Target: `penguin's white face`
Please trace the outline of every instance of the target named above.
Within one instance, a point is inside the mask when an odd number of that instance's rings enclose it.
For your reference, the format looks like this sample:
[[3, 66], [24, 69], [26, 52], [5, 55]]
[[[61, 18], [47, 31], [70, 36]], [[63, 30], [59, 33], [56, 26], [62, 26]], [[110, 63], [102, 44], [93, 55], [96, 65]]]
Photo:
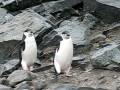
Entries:
[[26, 38], [29, 37], [33, 37], [34, 36], [33, 32], [29, 31], [25, 31], [24, 34], [26, 37]]
[[64, 32], [63, 31], [61, 35], [63, 39], [69, 39], [70, 37], [70, 36], [69, 32], [65, 31]]

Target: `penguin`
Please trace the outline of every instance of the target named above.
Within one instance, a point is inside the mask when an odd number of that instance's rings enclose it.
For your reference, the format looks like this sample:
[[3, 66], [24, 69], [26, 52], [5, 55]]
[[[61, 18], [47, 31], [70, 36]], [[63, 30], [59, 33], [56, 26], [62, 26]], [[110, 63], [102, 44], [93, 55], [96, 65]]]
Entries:
[[28, 29], [24, 31], [22, 40], [20, 44], [19, 55], [20, 60], [22, 68], [24, 69], [22, 70], [27, 70], [31, 71], [33, 69], [33, 65], [34, 63], [37, 59], [37, 46], [36, 41], [34, 35], [33, 31], [32, 33], [30, 29]]
[[67, 76], [71, 76], [70, 73], [71, 66], [73, 54], [73, 44], [72, 39], [68, 31], [64, 31], [63, 33], [62, 31], [61, 38], [62, 36], [62, 41], [60, 41], [59, 49], [58, 47], [56, 50], [54, 60], [54, 67], [57, 74], [63, 73]]

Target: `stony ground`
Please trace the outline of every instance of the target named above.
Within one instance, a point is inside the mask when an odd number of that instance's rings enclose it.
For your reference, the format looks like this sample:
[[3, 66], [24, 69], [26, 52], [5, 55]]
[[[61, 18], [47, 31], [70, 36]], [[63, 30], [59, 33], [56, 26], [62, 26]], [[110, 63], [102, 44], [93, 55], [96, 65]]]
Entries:
[[[50, 85], [48, 86], [43, 90], [53, 90], [57, 85], [58, 84], [56, 83], [60, 84], [67, 83], [75, 85], [82, 87], [86, 87], [87, 85], [87, 87], [100, 88], [111, 90], [117, 90], [115, 89], [119, 90], [120, 82], [120, 72], [113, 71], [109, 70], [95, 69], [91, 67], [93, 66], [89, 66], [85, 69], [87, 70], [82, 70], [81, 67], [77, 66], [78, 67], [73, 67], [71, 70], [71, 72], [72, 76], [70, 77], [65, 77], [64, 74], [61, 74], [58, 78], [57, 83], [55, 82], [54, 83], [55, 77], [54, 72], [54, 68], [51, 68], [45, 71], [41, 72], [37, 72], [38, 76], [38, 78], [44, 81], [46, 81], [52, 84], [48, 84]], [[94, 37], [94, 35], [100, 34], [104, 31], [108, 29], [111, 25], [109, 24], [106, 25], [102, 23], [98, 23], [94, 28], [93, 27], [91, 33], [92, 33], [91, 37]], [[117, 31], [112, 30], [114, 31], [110, 32], [110, 37], [108, 38], [111, 42], [113, 41], [118, 43], [120, 39], [119, 29], [115, 30]], [[48, 61], [44, 63], [46, 63], [47, 64], [51, 62]], [[89, 53], [88, 51], [87, 54]]]

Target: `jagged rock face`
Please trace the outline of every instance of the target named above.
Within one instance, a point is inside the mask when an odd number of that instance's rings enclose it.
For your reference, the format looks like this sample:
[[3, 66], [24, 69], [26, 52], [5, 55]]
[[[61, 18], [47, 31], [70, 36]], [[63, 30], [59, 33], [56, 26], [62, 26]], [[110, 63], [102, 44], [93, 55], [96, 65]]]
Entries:
[[110, 70], [114, 69], [113, 70], [118, 68], [119, 70], [120, 66], [119, 68], [120, 59], [119, 54], [120, 54], [119, 45], [118, 45], [114, 43], [112, 44], [111, 44], [107, 46], [95, 51], [95, 52], [90, 55], [92, 55], [91, 60], [92, 63], [95, 68], [101, 68], [112, 69]]

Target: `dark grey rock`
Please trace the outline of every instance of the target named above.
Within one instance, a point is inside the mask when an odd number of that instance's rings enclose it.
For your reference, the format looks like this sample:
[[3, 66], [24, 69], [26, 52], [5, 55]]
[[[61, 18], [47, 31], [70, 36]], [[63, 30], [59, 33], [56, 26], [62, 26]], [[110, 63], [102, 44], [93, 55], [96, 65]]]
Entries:
[[0, 71], [0, 76], [3, 75], [8, 74], [15, 70], [19, 67], [19, 60], [18, 59], [14, 59], [12, 60], [7, 60], [8, 62], [4, 64], [1, 64]]
[[37, 41], [38, 43], [40, 39], [41, 40], [40, 38], [42, 37], [43, 34], [44, 35], [45, 32], [49, 32], [49, 28], [51, 28], [51, 25], [45, 22], [46, 20], [46, 19], [38, 14], [31, 10], [26, 10], [21, 13], [17, 15], [9, 22], [2, 25], [0, 25], [0, 30], [1, 28], [0, 35], [0, 52], [1, 56], [0, 57], [1, 59], [5, 59], [10, 52], [8, 51], [10, 50], [12, 51], [15, 46], [18, 42], [18, 41], [22, 39], [23, 32], [28, 28], [32, 30], [33, 32], [37, 32], [36, 35], [36, 37], [39, 33], [42, 34], [40, 35], [41, 37], [38, 37]]
[[119, 55], [120, 55], [119, 45], [118, 45], [114, 43], [111, 44], [105, 47], [95, 51], [96, 52], [91, 53], [92, 57], [91, 58], [92, 65], [97, 68], [101, 68], [104, 67], [109, 66], [109, 65], [113, 67], [116, 62], [116, 65], [116, 66], [120, 67], [117, 65], [118, 64], [120, 63], [120, 59]]
[[88, 12], [92, 13], [97, 17], [101, 19], [103, 21], [107, 23], [111, 23], [116, 22], [120, 20], [120, 4], [119, 6], [120, 2], [119, 0], [91, 0], [93, 1], [87, 0], [82, 1], [84, 2], [84, 6], [83, 6], [85, 11]]
[[[26, 0], [16, 1], [16, 0], [7, 0], [7, 1], [4, 1], [4, 0], [1, 2], [1, 7], [4, 7], [12, 11], [21, 10], [21, 9], [24, 9], [33, 6], [41, 4], [41, 2], [46, 2], [49, 1], [48, 4], [46, 4], [46, 9], [49, 9], [50, 8], [50, 10], [53, 10], [54, 11], [54, 10], [59, 9], [59, 10], [64, 8], [69, 8], [69, 7], [72, 7], [73, 5], [75, 5], [81, 2], [82, 0], [74, 0], [73, 2], [72, 0], [62, 0], [62, 1], [54, 1], [54, 0], [44, 0], [45, 1], [37, 0], [37, 1], [32, 1], [32, 0], [26, 1]], [[53, 1], [53, 2], [50, 2], [50, 1]], [[55, 8], [54, 10], [52, 9]], [[53, 8], [50, 7], [53, 7]], [[56, 3], [56, 2], [58, 2]], [[64, 7], [62, 8], [62, 7]], [[60, 8], [60, 9], [59, 8]]]
[[32, 6], [41, 4], [41, 2], [52, 1], [54, 0], [45, 0], [43, 1], [39, 0], [35, 1], [29, 0], [30, 1], [22, 0], [18, 1], [20, 0], [15, 1], [17, 0], [1, 0], [0, 3], [0, 7], [2, 7], [6, 8], [11, 11], [14, 11], [24, 9]]
[[4, 85], [0, 84], [0, 90], [14, 90], [12, 88]]
[[60, 40], [61, 40], [61, 38], [57, 33], [56, 31], [52, 31], [43, 37], [43, 41], [40, 43], [38, 47], [40, 48], [38, 49], [43, 49], [49, 47], [58, 45]]
[[2, 78], [0, 78], [0, 84], [5, 85], [9, 85], [9, 84], [8, 80], [4, 77]]
[[37, 76], [31, 72], [22, 70], [17, 70], [15, 71], [11, 74], [9, 76], [7, 79], [8, 80], [10, 85], [13, 86], [14, 86], [19, 83], [23, 81], [29, 81], [35, 78]]
[[60, 0], [56, 1], [53, 1], [44, 3], [41, 5], [40, 5], [33, 7], [33, 11], [34, 10], [39, 13], [43, 13], [41, 12], [45, 11], [49, 13], [53, 13], [65, 10], [66, 9], [70, 8], [82, 2], [82, 0], [73, 0], [75, 1], [71, 0]]

